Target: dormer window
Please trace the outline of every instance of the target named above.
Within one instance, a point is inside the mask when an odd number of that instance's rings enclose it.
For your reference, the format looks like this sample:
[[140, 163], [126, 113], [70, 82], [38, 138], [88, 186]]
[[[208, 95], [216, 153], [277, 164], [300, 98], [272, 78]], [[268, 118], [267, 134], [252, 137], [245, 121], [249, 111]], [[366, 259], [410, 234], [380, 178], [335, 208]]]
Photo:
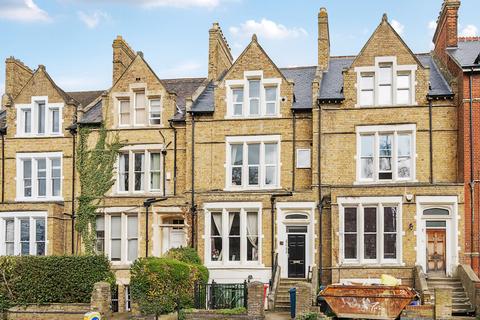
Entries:
[[226, 80], [227, 92], [227, 118], [268, 117], [278, 117], [280, 108], [279, 91], [281, 80], [276, 78], [269, 79], [263, 78], [263, 71], [248, 71], [244, 73], [244, 79], [240, 80]]
[[410, 105], [416, 105], [415, 98], [415, 90], [411, 90], [415, 85], [415, 77], [416, 65], [397, 65], [396, 61], [396, 57], [377, 57], [375, 60], [375, 66], [371, 67], [356, 67], [355, 70], [357, 73], [357, 93], [358, 101], [357, 105], [362, 107], [375, 106]]
[[61, 128], [62, 118], [63, 103], [48, 103], [48, 97], [44, 96], [40, 97], [32, 97], [32, 102], [29, 104], [16, 104], [17, 112], [17, 137], [57, 136], [62, 134]]

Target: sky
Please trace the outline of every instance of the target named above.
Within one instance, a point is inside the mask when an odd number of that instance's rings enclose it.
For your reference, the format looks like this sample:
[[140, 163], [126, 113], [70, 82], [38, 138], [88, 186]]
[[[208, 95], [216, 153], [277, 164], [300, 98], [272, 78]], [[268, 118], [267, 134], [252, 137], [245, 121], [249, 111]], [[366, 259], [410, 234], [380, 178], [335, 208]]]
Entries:
[[[56, 83], [66, 91], [108, 89], [111, 84], [112, 56], [111, 42], [119, 34], [136, 50], [144, 52], [144, 56], [160, 78], [193, 77], [206, 76], [208, 59], [208, 30], [214, 22], [219, 22], [236, 58], [250, 42], [252, 33], [256, 33], [260, 43], [276, 64], [280, 67], [315, 65], [317, 54], [317, 13], [321, 7], [326, 7], [329, 14], [331, 49], [331, 55], [353, 55], [358, 53], [380, 22], [383, 13], [387, 13], [390, 22], [414, 52], [429, 52], [432, 48], [431, 41], [443, 0], [370, 0], [366, 1], [350, 0], [0, 0], [0, 61], [10, 56], [15, 56], [33, 69], [43, 63]], [[462, 0], [459, 22], [459, 33], [465, 36], [479, 36], [478, 0]], [[4, 92], [5, 67], [3, 61], [0, 65], [0, 95]]]

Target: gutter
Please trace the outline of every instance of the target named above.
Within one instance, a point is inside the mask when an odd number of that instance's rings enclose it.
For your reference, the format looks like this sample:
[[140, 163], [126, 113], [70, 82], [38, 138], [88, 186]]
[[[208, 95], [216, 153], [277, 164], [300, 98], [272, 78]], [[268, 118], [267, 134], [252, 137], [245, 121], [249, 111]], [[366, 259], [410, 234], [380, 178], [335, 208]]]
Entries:
[[296, 163], [295, 165], [296, 157], [296, 114], [294, 110], [292, 110], [292, 129], [293, 133], [292, 152], [292, 182], [291, 189], [293, 193], [295, 190], [295, 183]]
[[74, 124], [68, 128], [68, 129], [72, 137], [72, 188], [71, 203], [72, 201], [71, 208], [71, 251], [73, 256], [75, 253], [75, 220], [76, 216], [75, 211], [75, 195], [76, 161], [76, 144], [77, 126], [78, 125]]
[[317, 104], [318, 106], [318, 130], [317, 153], [317, 169], [318, 191], [318, 199], [317, 208], [319, 215], [319, 261], [318, 274], [319, 288], [322, 284], [323, 268], [323, 231], [322, 227], [323, 221], [323, 203], [322, 198], [321, 175], [321, 127], [322, 129], [321, 120], [321, 113], [322, 109], [320, 100]]
[[2, 166], [1, 173], [2, 171], [2, 186], [1, 199], [1, 203], [4, 203], [5, 201], [5, 138], [6, 132], [7, 134], [6, 128], [1, 128], [0, 131], [1, 138], [2, 144], [1, 154], [2, 158], [1, 164]]
[[173, 195], [176, 196], [177, 182], [177, 130], [173, 125], [173, 120], [169, 120], [169, 125], [172, 130], [173, 130], [174, 136], [174, 173], [173, 177], [174, 183], [173, 191]]
[[[474, 161], [473, 150], [473, 91], [472, 93], [473, 85], [473, 80], [471, 72], [469, 75], [469, 133], [470, 171], [470, 197], [471, 217], [470, 240], [470, 255], [471, 253], [470, 264], [473, 269], [474, 238], [474, 231], [475, 219], [474, 198], [475, 194], [474, 185], [475, 185], [474, 176], [473, 159]], [[471, 71], [473, 72], [473, 67]]]

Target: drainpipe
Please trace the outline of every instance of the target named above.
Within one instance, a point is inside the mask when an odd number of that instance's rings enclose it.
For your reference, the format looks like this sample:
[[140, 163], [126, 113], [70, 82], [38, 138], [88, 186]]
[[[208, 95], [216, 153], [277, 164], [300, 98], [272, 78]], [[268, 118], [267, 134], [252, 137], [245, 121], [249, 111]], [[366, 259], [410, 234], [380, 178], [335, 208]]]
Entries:
[[161, 198], [149, 198], [144, 201], [143, 205], [145, 208], [146, 214], [145, 233], [145, 244], [146, 242], [145, 249], [145, 257], [148, 257], [149, 241], [149, 209], [153, 203], [155, 203], [167, 200], [169, 198], [163, 197], [159, 197]]
[[317, 100], [318, 110], [318, 130], [317, 153], [317, 164], [318, 196], [318, 200], [317, 209], [319, 213], [319, 260], [318, 275], [319, 287], [322, 283], [323, 269], [323, 231], [322, 227], [323, 221], [323, 205], [322, 198], [321, 175], [321, 127], [322, 129], [321, 122], [321, 113], [322, 109], [321, 105]]
[[1, 129], [0, 132], [2, 144], [2, 152], [1, 150], [2, 156], [2, 188], [1, 199], [1, 203], [4, 203], [5, 201], [5, 137], [6, 131], [5, 129]]
[[190, 111], [191, 117], [192, 132], [191, 143], [192, 143], [191, 150], [192, 157], [191, 162], [191, 189], [192, 187], [191, 196], [191, 217], [192, 221], [191, 232], [191, 239], [192, 237], [191, 244], [192, 248], [196, 248], [195, 233], [195, 220], [196, 216], [195, 193], [195, 174], [194, 170], [195, 166], [195, 147], [194, 149], [195, 141], [195, 122], [194, 113]]
[[169, 120], [169, 125], [172, 130], [173, 130], [174, 138], [174, 168], [173, 179], [174, 183], [173, 190], [173, 195], [176, 196], [177, 182], [177, 130], [173, 125], [173, 121], [171, 120]]
[[77, 124], [75, 124], [68, 129], [72, 137], [72, 185], [71, 194], [72, 192], [71, 199], [71, 252], [73, 256], [75, 253], [75, 221], [76, 217], [75, 212], [75, 195], [76, 163], [76, 146]]
[[292, 184], [291, 189], [293, 193], [295, 190], [295, 175], [296, 163], [295, 165], [296, 157], [296, 114], [294, 110], [292, 110], [292, 127], [293, 133], [292, 152]]
[[[474, 176], [473, 178], [474, 172], [473, 163], [474, 159], [473, 152], [473, 93], [472, 91], [473, 87], [473, 83], [472, 72], [469, 75], [469, 101], [470, 105], [469, 112], [469, 128], [470, 132], [469, 137], [470, 159], [470, 196], [471, 218], [471, 227], [470, 236], [471, 246], [470, 250], [471, 256], [470, 262], [473, 269], [473, 263], [474, 241], [474, 233], [473, 228], [475, 224], [474, 196]], [[473, 67], [471, 71], [473, 72]]]
[[432, 110], [433, 106], [432, 100], [429, 96], [428, 98], [429, 104], [429, 152], [430, 160], [429, 158], [430, 164], [430, 184], [433, 184], [433, 131], [432, 126], [433, 118], [432, 114], [433, 114]]
[[[293, 196], [293, 192], [284, 192], [286, 193], [281, 193], [273, 194], [270, 196], [271, 210], [271, 217], [272, 221], [271, 230], [271, 241], [272, 239], [271, 246], [271, 274], [273, 278], [274, 268], [274, 258], [275, 252], [274, 248], [275, 240], [275, 206], [276, 198], [283, 197], [288, 197]], [[274, 280], [272, 277], [271, 281], [272, 285]]]

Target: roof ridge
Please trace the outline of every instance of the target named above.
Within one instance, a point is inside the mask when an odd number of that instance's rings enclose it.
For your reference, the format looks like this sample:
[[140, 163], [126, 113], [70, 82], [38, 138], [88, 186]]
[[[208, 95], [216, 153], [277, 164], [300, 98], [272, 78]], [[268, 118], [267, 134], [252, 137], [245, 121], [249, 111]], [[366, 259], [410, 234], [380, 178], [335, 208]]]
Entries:
[[169, 78], [161, 79], [162, 81], [166, 81], [183, 80], [204, 80], [208, 77], [182, 77], [178, 78]]
[[311, 65], [307, 66], [302, 66], [286, 67], [279, 67], [279, 69], [302, 69], [311, 68], [315, 68], [318, 66], [314, 65]]

